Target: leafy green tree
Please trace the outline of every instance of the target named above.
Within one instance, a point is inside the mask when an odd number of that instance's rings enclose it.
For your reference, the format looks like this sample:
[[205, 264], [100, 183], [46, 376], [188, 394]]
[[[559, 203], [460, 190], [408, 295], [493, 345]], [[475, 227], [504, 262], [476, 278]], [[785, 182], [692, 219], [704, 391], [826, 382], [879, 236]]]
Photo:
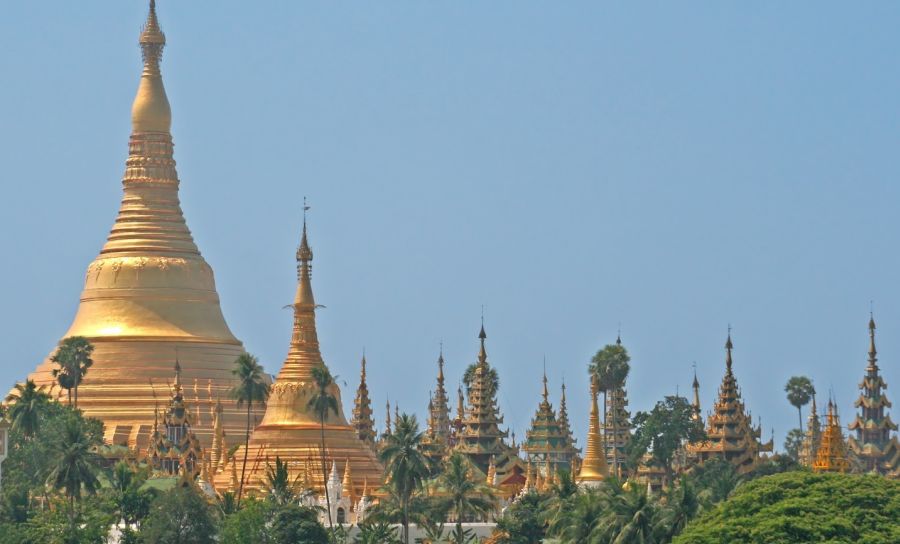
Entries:
[[312, 509], [293, 505], [281, 507], [275, 512], [270, 531], [272, 544], [293, 544], [297, 543], [312, 544], [329, 544], [329, 536], [325, 529], [316, 519], [316, 513]]
[[650, 412], [638, 412], [633, 419], [635, 430], [628, 448], [630, 463], [636, 465], [641, 456], [649, 450], [653, 459], [665, 468], [668, 481], [671, 481], [673, 456], [684, 441], [695, 442], [705, 438], [705, 432], [700, 422], [693, 419], [693, 408], [685, 397], [667, 395], [663, 401], [659, 401]]
[[143, 487], [149, 476], [149, 470], [145, 467], [135, 467], [123, 460], [116, 464], [110, 474], [109, 490], [112, 496], [115, 513], [119, 521], [123, 522], [127, 528], [138, 525], [149, 515], [151, 505], [155, 497], [155, 490], [147, 489]]
[[[498, 373], [496, 369], [488, 365], [488, 380], [489, 394], [494, 395], [499, 389], [500, 382]], [[469, 365], [466, 369], [463, 376], [463, 382], [468, 392], [475, 378], [475, 372], [479, 365], [477, 362]]]
[[700, 489], [700, 499], [712, 506], [724, 500], [744, 481], [744, 477], [739, 474], [734, 465], [725, 459], [716, 458], [707, 461], [696, 469], [694, 478]]
[[337, 414], [339, 410], [337, 398], [333, 391], [335, 387], [335, 379], [323, 364], [312, 368], [312, 375], [315, 386], [315, 390], [308, 402], [307, 408], [313, 411], [319, 419], [320, 425], [320, 457], [323, 481], [323, 488], [325, 492], [329, 529], [333, 530], [333, 524], [330, 498], [327, 487], [328, 470], [325, 453], [325, 424], [330, 414]]
[[70, 524], [73, 534], [76, 527], [76, 514], [75, 503], [82, 497], [82, 490], [92, 495], [99, 489], [100, 483], [97, 477], [101, 464], [101, 459], [95, 450], [101, 443], [98, 437], [92, 435], [86, 428], [82, 419], [70, 416], [65, 422], [60, 436], [51, 443], [50, 451], [52, 467], [47, 478], [48, 484], [54, 488], [63, 490], [68, 500], [68, 512]]
[[793, 471], [756, 479], [741, 486], [725, 501], [717, 507], [706, 512], [689, 524], [683, 533], [674, 539], [675, 544], [779, 543], [784, 542], [864, 542], [868, 544], [900, 543], [900, 482], [872, 475], [818, 474], [805, 471]]
[[16, 384], [12, 393], [7, 396], [6, 401], [11, 404], [8, 413], [8, 417], [14, 430], [19, 430], [26, 439], [31, 439], [38, 431], [41, 411], [51, 398], [43, 391], [43, 387], [37, 387], [34, 381], [28, 379], [25, 384]]
[[521, 497], [507, 509], [498, 520], [494, 535], [494, 541], [503, 544], [538, 544], [542, 542], [546, 534], [547, 524], [544, 518], [543, 506], [545, 498], [539, 492], [531, 491]]
[[[389, 522], [381, 520], [372, 520], [368, 519], [358, 526], [360, 530], [354, 540], [354, 544], [396, 544], [402, 542], [397, 537], [397, 531]], [[438, 540], [432, 541], [436, 544]], [[443, 530], [443, 523], [440, 528]]]
[[221, 525], [220, 543], [225, 544], [243, 544], [247, 543], [262, 544], [271, 544], [268, 526], [273, 513], [273, 504], [258, 500], [248, 499], [244, 504], [241, 510], [233, 512], [225, 517]]
[[431, 462], [422, 450], [421, 445], [423, 434], [419, 430], [415, 415], [402, 414], [397, 422], [395, 432], [386, 437], [384, 446], [379, 453], [379, 457], [385, 468], [388, 484], [393, 490], [398, 500], [401, 512], [402, 537], [404, 544], [409, 544], [410, 505], [414, 494], [421, 489], [423, 483], [431, 471]]
[[798, 409], [799, 428], [802, 434], [803, 429], [802, 412], [801, 408], [810, 402], [811, 398], [815, 394], [815, 390], [811, 381], [807, 376], [793, 376], [787, 382], [784, 389], [787, 395], [787, 399], [791, 405]]
[[216, 526], [210, 507], [194, 486], [177, 486], [157, 497], [153, 504], [149, 515], [142, 524], [140, 534], [144, 544], [213, 544], [216, 538]]
[[494, 493], [491, 488], [474, 480], [467, 459], [460, 454], [454, 453], [448, 459], [439, 478], [439, 485], [451, 512], [453, 513], [456, 519], [456, 531], [457, 538], [462, 538], [464, 532], [462, 526], [463, 521], [475, 517], [485, 517], [493, 511], [495, 503]]
[[[603, 394], [603, 407], [604, 429], [607, 425], [607, 398], [609, 392], [624, 386], [630, 370], [630, 358], [625, 347], [619, 342], [605, 346], [594, 355], [589, 365], [589, 373], [597, 379], [598, 388]], [[618, 450], [613, 447], [613, 474], [618, 474]], [[606, 433], [604, 433], [604, 445], [606, 450]], [[612, 424], [616, 425], [615, 419]]]
[[799, 429], [791, 429], [787, 434], [785, 439], [784, 448], [787, 455], [795, 461], [799, 461], [805, 438], [803, 431]]
[[238, 382], [231, 390], [231, 397], [236, 401], [239, 408], [246, 404], [246, 428], [243, 461], [241, 472], [241, 479], [238, 486], [237, 507], [240, 507], [245, 478], [245, 474], [249, 448], [249, 440], [251, 429], [251, 411], [254, 403], [264, 403], [269, 397], [269, 385], [266, 381], [264, 371], [256, 357], [248, 353], [242, 353], [236, 360], [232, 374], [237, 378]]
[[64, 338], [55, 354], [51, 357], [51, 361], [55, 363], [60, 367], [53, 370], [53, 376], [56, 377], [60, 386], [68, 391], [70, 404], [72, 403], [71, 392], [74, 388], [74, 409], [78, 407], [78, 387], [93, 363], [91, 356], [95, 348], [87, 338], [79, 336]]

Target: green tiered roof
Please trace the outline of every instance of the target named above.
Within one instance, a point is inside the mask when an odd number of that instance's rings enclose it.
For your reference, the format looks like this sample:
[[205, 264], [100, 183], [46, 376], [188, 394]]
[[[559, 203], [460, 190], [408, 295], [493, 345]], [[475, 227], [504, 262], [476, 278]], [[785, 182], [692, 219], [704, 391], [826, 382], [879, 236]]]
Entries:
[[708, 440], [701, 443], [689, 445], [688, 452], [696, 456], [701, 463], [712, 458], [723, 458], [734, 464], [739, 473], [743, 474], [752, 470], [760, 459], [760, 453], [772, 451], [772, 442], [760, 444], [761, 429], [752, 427], [751, 419], [746, 413], [732, 368], [733, 361], [732, 356], [733, 344], [729, 333], [726, 345], [726, 372], [719, 390], [719, 397], [707, 422], [707, 430]]
[[549, 401], [548, 396], [547, 378], [545, 373], [543, 377], [543, 385], [542, 400], [531, 423], [531, 427], [526, 433], [526, 439], [522, 446], [522, 450], [526, 451], [528, 460], [533, 463], [544, 466], [548, 475], [554, 466], [570, 469], [572, 461], [576, 457], [578, 452], [571, 444], [571, 435], [564, 430], [557, 419], [552, 406]]
[[865, 376], [859, 386], [861, 393], [854, 405], [860, 410], [854, 421], [849, 424], [850, 431], [855, 431], [856, 436], [849, 436], [850, 451], [862, 470], [900, 477], [900, 447], [896, 435], [892, 436], [890, 432], [899, 429], [884, 411], [892, 406], [884, 392], [887, 386], [880, 374], [877, 362], [877, 352], [875, 346], [875, 325], [874, 318], [870, 317], [869, 325], [870, 343], [868, 362]]
[[455, 450], [467, 456], [485, 475], [493, 455], [500, 469], [499, 461], [512, 449], [505, 443], [508, 433], [500, 429], [499, 425], [503, 423], [503, 419], [496, 404], [496, 394], [490, 382], [490, 367], [488, 363], [485, 346], [486, 335], [483, 325], [479, 334], [481, 344], [473, 379], [468, 389], [468, 402]]
[[564, 381], [561, 386], [561, 394], [557, 420], [558, 420], [561, 429], [566, 437], [567, 445], [574, 449], [574, 450], [579, 455], [581, 450], [575, 447], [576, 440], [572, 431], [568, 415], [566, 400], [566, 387]]

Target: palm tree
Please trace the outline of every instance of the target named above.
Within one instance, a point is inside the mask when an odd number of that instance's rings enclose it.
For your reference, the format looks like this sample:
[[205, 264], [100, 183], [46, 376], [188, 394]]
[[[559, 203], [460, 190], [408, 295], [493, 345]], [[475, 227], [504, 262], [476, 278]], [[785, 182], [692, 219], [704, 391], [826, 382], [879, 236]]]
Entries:
[[605, 498], [598, 489], [589, 488], [579, 491], [566, 500], [558, 515], [554, 516], [550, 521], [548, 533], [559, 538], [564, 542], [589, 542], [597, 529], [597, 525], [604, 511], [605, 505]]
[[454, 453], [445, 463], [443, 472], [438, 480], [450, 508], [456, 518], [456, 534], [459, 539], [463, 534], [462, 524], [464, 519], [470, 516], [484, 516], [490, 513], [494, 508], [494, 494], [490, 487], [473, 480], [467, 459], [460, 454]]
[[[487, 375], [490, 390], [488, 393], [492, 395], [499, 390], [499, 376], [497, 370], [490, 366], [488, 366]], [[476, 362], [469, 365], [466, 369], [463, 376], [463, 382], [467, 389], [468, 390], [475, 378], [475, 373], [480, 363]]]
[[78, 389], [79, 385], [93, 363], [91, 356], [95, 348], [86, 337], [79, 336], [64, 338], [55, 354], [51, 357], [51, 361], [59, 365], [59, 368], [53, 370], [53, 376], [57, 378], [60, 386], [69, 392], [69, 402], [72, 406], [72, 392], [74, 388], [74, 409], [78, 404]]
[[75, 501], [81, 498], [83, 490], [93, 495], [101, 485], [97, 477], [102, 459], [94, 450], [101, 442], [99, 438], [93, 437], [87, 431], [81, 418], [70, 416], [64, 423], [61, 435], [50, 444], [51, 470], [47, 479], [48, 484], [56, 489], [63, 489], [69, 501], [69, 519], [72, 532], [75, 532]]
[[659, 510], [646, 491], [638, 486], [634, 486], [627, 490], [613, 490], [607, 485], [608, 495], [606, 512], [599, 521], [600, 535], [612, 544], [656, 544], [660, 527]]
[[236, 359], [232, 373], [237, 378], [238, 382], [232, 389], [230, 393], [232, 398], [236, 400], [238, 408], [245, 404], [247, 409], [246, 416], [246, 423], [245, 446], [240, 480], [237, 499], [237, 508], [240, 507], [247, 463], [251, 425], [251, 410], [254, 403], [264, 403], [269, 397], [269, 385], [266, 381], [264, 371], [256, 357], [248, 353], [243, 353]]
[[307, 404], [307, 408], [313, 411], [320, 420], [320, 456], [322, 469], [323, 487], [326, 499], [326, 506], [328, 510], [329, 529], [333, 532], [333, 522], [329, 495], [327, 485], [328, 474], [325, 451], [325, 423], [330, 413], [337, 415], [339, 410], [337, 398], [332, 392], [336, 379], [324, 365], [313, 367], [312, 372], [315, 389]]
[[807, 376], [793, 376], [787, 382], [784, 389], [787, 394], [787, 399], [792, 406], [797, 407], [801, 433], [803, 429], [802, 413], [801, 408], [810, 402], [811, 398], [815, 394], [815, 390], [811, 381]]
[[8, 411], [8, 416], [13, 428], [21, 432], [26, 439], [30, 439], [36, 435], [40, 424], [40, 416], [43, 406], [51, 399], [43, 390], [43, 386], [39, 387], [31, 380], [27, 380], [25, 384], [16, 384], [13, 392], [7, 396], [6, 401], [13, 404]]
[[277, 505], [282, 506], [292, 503], [297, 498], [296, 488], [297, 478], [290, 480], [287, 462], [281, 461], [280, 456], [276, 456], [275, 465], [267, 464], [265, 477], [267, 486], [269, 490], [269, 499]]
[[424, 435], [420, 432], [415, 415], [402, 414], [396, 424], [396, 428], [393, 434], [386, 437], [384, 446], [379, 453], [379, 457], [385, 468], [389, 486], [393, 488], [401, 508], [401, 521], [403, 528], [403, 540], [405, 544], [409, 544], [410, 505], [414, 493], [421, 488], [423, 483], [431, 472], [431, 462], [421, 449], [421, 442]]
[[354, 540], [354, 544], [392, 544], [400, 542], [396, 537], [396, 530], [386, 521], [368, 521], [359, 525], [359, 531]]
[[682, 477], [679, 485], [671, 489], [667, 495], [662, 515], [663, 519], [662, 524], [665, 528], [668, 541], [683, 531], [688, 522], [692, 520], [699, 512], [701, 508], [701, 502], [696, 488], [689, 478]]
[[[624, 385], [630, 370], [629, 362], [630, 358], [625, 347], [618, 341], [614, 344], [608, 344], [594, 355], [589, 366], [589, 373], [596, 377], [598, 388], [603, 394], [603, 405], [604, 449], [608, 451], [607, 436], [607, 400], [608, 392]], [[613, 459], [614, 467], [613, 474], [617, 474], [616, 468], [617, 460], [617, 448], [614, 447]], [[613, 419], [615, 426], [616, 418]]]

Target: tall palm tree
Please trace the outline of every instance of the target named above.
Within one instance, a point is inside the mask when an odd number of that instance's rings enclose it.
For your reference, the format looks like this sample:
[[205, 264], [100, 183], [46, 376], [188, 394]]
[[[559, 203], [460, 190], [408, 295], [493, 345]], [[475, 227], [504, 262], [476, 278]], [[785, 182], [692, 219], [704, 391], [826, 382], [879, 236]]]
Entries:
[[248, 353], [243, 353], [236, 359], [232, 373], [238, 381], [231, 391], [231, 396], [237, 403], [238, 408], [246, 404], [246, 423], [245, 446], [237, 499], [237, 507], [240, 507], [247, 463], [251, 425], [251, 410], [254, 403], [263, 403], [269, 398], [269, 385], [266, 381], [264, 371], [256, 357]]
[[787, 395], [787, 399], [791, 405], [797, 408], [798, 412], [799, 426], [801, 433], [803, 430], [802, 412], [801, 408], [810, 402], [811, 398], [815, 394], [815, 390], [811, 381], [807, 376], [793, 376], [787, 382], [784, 389]]
[[607, 485], [607, 507], [606, 512], [599, 521], [600, 536], [612, 544], [655, 544], [660, 531], [660, 522], [659, 511], [656, 504], [641, 486], [635, 486], [627, 490], [618, 490], [612, 489], [612, 485]]
[[[61, 387], [66, 389], [69, 393], [69, 403], [77, 409], [78, 403], [78, 387], [93, 363], [91, 356], [95, 348], [87, 338], [79, 336], [64, 338], [55, 354], [51, 357], [51, 361], [59, 365], [59, 368], [53, 370], [53, 376], [56, 377]], [[74, 406], [71, 394], [74, 388]]]
[[[594, 355], [589, 365], [589, 373], [596, 377], [598, 388], [603, 394], [603, 429], [604, 450], [608, 450], [607, 437], [607, 400], [608, 392], [618, 387], [623, 387], [627, 378], [630, 368], [629, 364], [630, 358], [625, 347], [618, 341], [614, 344], [609, 344], [605, 346]], [[617, 461], [616, 448], [614, 448], [614, 465]], [[614, 469], [613, 474], [618, 474]]]
[[396, 423], [395, 431], [385, 438], [385, 445], [379, 453], [379, 457], [385, 468], [389, 486], [393, 488], [401, 508], [401, 521], [403, 528], [403, 540], [405, 544], [409, 544], [410, 503], [415, 492], [419, 490], [431, 471], [430, 461], [421, 448], [421, 444], [424, 434], [420, 432], [415, 415], [402, 414]]
[[97, 477], [102, 459], [94, 450], [100, 445], [100, 439], [92, 436], [84, 426], [84, 420], [70, 415], [64, 423], [61, 435], [50, 444], [51, 469], [47, 479], [48, 484], [57, 489], [63, 489], [68, 500], [70, 528], [74, 532], [76, 526], [75, 503], [82, 495], [82, 490], [93, 495], [99, 488], [100, 484]]
[[275, 505], [282, 506], [292, 503], [297, 497], [296, 486], [298, 478], [290, 479], [287, 462], [281, 461], [280, 456], [276, 456], [274, 465], [268, 464], [266, 468], [265, 480], [269, 491], [269, 498]]
[[467, 460], [461, 454], [455, 453], [445, 463], [443, 472], [439, 479], [439, 484], [445, 496], [451, 511], [456, 515], [456, 536], [460, 538], [463, 534], [462, 524], [464, 519], [470, 516], [484, 516], [493, 511], [495, 505], [493, 491], [488, 486], [474, 480]]
[[39, 387], [31, 380], [27, 380], [25, 384], [17, 384], [12, 392], [7, 396], [6, 401], [12, 404], [8, 411], [8, 416], [13, 428], [21, 432], [26, 439], [30, 439], [36, 435], [40, 424], [40, 415], [42, 407], [51, 399], [43, 390], [43, 386]]
[[606, 503], [605, 498], [600, 491], [594, 488], [588, 488], [579, 491], [566, 500], [558, 515], [553, 517], [550, 521], [548, 533], [559, 538], [564, 542], [590, 542], [597, 529], [598, 522], [603, 514]]
[[668, 492], [662, 514], [662, 522], [669, 541], [683, 531], [688, 522], [692, 520], [699, 512], [701, 508], [701, 502], [696, 488], [688, 477], [682, 477], [678, 486], [673, 488]]
[[328, 472], [325, 451], [325, 423], [331, 413], [337, 414], [339, 409], [337, 399], [333, 392], [335, 378], [324, 365], [313, 367], [312, 372], [315, 389], [307, 404], [307, 408], [313, 411], [320, 420], [320, 457], [322, 469], [323, 487], [326, 499], [326, 506], [328, 510], [329, 529], [333, 532], [333, 524], [330, 500], [327, 485]]

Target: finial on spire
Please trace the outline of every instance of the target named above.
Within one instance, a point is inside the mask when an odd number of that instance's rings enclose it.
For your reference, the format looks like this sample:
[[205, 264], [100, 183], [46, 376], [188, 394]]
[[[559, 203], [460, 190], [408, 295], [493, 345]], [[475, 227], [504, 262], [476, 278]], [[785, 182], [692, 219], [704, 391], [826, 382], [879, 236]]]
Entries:
[[145, 63], [153, 63], [157, 65], [161, 59], [162, 51], [166, 42], [164, 33], [162, 32], [158, 22], [156, 11], [155, 0], [150, 0], [147, 19], [142, 29], [139, 41], [141, 46], [143, 59]]
[[174, 367], [175, 375], [174, 387], [176, 391], [180, 391], [181, 387], [181, 368], [178, 356], [178, 350], [176, 346], [175, 351], [175, 363]]
[[619, 322], [618, 327], [616, 343], [616, 345], [621, 346], [622, 342], [621, 341], [621, 322]]
[[132, 106], [132, 133], [139, 133], [155, 132], [160, 133], [168, 133], [171, 125], [171, 109], [165, 92], [160, 70], [160, 65], [163, 49], [166, 43], [165, 36], [160, 28], [156, 13], [155, 2], [151, 1], [147, 18], [140, 35], [139, 40], [142, 54], [143, 68], [141, 79], [135, 99]]
[[549, 397], [548, 388], [548, 381], [546, 371], [546, 356], [544, 356], [543, 369], [543, 376], [542, 380], [543, 386], [542, 396], [544, 401], [547, 402]]
[[361, 361], [361, 382], [365, 382], [366, 378], [366, 364], [367, 364], [365, 352], [365, 348], [363, 348], [363, 353]]
[[870, 367], [877, 367], [877, 351], [875, 345], [875, 335], [876, 327], [873, 314], [870, 310], [870, 319], [868, 328], [869, 328], [870, 343], [869, 352], [868, 351], [869, 358], [868, 362]]
[[732, 369], [733, 358], [732, 360], [733, 341], [732, 343], [731, 332], [732, 328], [730, 324], [728, 326], [728, 335], [727, 340], [725, 346], [727, 352], [726, 357], [726, 365], [728, 370]]
[[303, 202], [303, 223], [301, 241], [300, 245], [298, 248], [296, 256], [298, 263], [301, 266], [306, 265], [313, 260], [313, 253], [308, 244], [307, 231], [307, 218], [306, 220], [307, 211], [311, 208], [307, 203], [306, 197], [304, 195]]

